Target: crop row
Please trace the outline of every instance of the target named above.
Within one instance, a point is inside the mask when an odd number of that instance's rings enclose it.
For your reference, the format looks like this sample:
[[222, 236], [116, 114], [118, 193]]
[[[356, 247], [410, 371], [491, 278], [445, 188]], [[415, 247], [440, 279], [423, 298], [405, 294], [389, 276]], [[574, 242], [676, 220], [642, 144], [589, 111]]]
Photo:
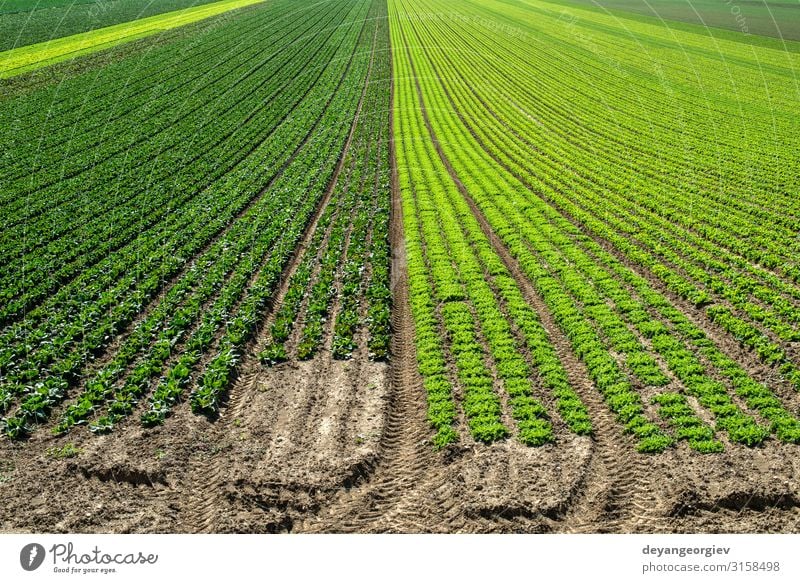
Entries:
[[[200, 89], [222, 71], [216, 69], [228, 59], [237, 57], [251, 46], [247, 36], [257, 30], [277, 34], [270, 28], [271, 22], [279, 23], [288, 16], [286, 9], [279, 1], [252, 8], [247, 14], [237, 14], [237, 25], [243, 36], [230, 35], [227, 27], [218, 25], [193, 31], [190, 37], [170, 42], [165, 47], [152, 47], [148, 54], [135, 60], [123, 59], [91, 72], [62, 80], [57, 88], [46, 86], [38, 91], [26, 93], [9, 101], [0, 112], [0, 121], [15, 133], [16, 142], [7, 134], [0, 134], [0, 143], [6, 147], [0, 175], [7, 182], [41, 170], [49, 158], [69, 155], [74, 139], [88, 147], [97, 147], [107, 135], [120, 135], [111, 128], [125, 118], [140, 118], [151, 100], [157, 101], [177, 95], [189, 83]], [[113, 82], [123, 69], [128, 75], [128, 82], [122, 87]], [[79, 85], [83, 100], [76, 102], [73, 94]], [[27, 124], [20, 124], [20, 117], [26, 118]], [[200, 67], [205, 62], [210, 68]]]
[[[597, 136], [597, 128], [610, 127], [608, 121], [577, 124], [564, 112], [575, 110], [575, 100], [566, 101], [558, 87], [541, 87], [539, 70], [548, 59], [527, 63], [524, 54], [489, 39], [485, 30], [466, 35], [440, 28], [434, 33], [453, 42], [466, 43], [479, 57], [469, 65], [481, 74], [481, 79], [491, 79], [498, 96], [490, 105], [473, 83], [470, 87], [482, 110], [488, 110], [487, 141], [497, 150], [517, 160], [529, 159], [531, 149], [537, 153], [537, 171], [531, 184], [545, 183], [543, 190], [556, 189], [562, 196], [550, 199], [564, 213], [596, 235], [611, 242], [632, 261], [648, 269], [677, 294], [700, 305], [717, 298], [737, 308], [735, 312], [722, 305], [707, 310], [708, 319], [717, 321], [744, 345], [753, 349], [767, 364], [779, 363], [788, 378], [797, 379], [796, 368], [779, 344], [797, 338], [799, 289], [768, 270], [748, 262], [746, 257], [729, 251], [731, 243], [739, 246], [737, 234], [741, 232], [745, 248], [753, 249], [757, 239], [772, 245], [776, 238], [773, 226], [762, 228], [762, 218], [780, 222], [776, 216], [766, 217], [756, 208], [746, 215], [726, 207], [724, 215], [717, 208], [708, 210], [718, 226], [697, 224], [707, 220], [702, 208], [707, 197], [688, 199], [685, 185], [678, 191], [656, 189], [665, 178], [663, 159], [658, 162], [662, 174], [654, 175], [644, 155], [624, 168], [615, 148], [639, 146], [621, 142], [619, 136]], [[566, 121], [543, 135], [538, 121], [557, 117]], [[791, 229], [778, 231], [784, 239], [777, 246], [782, 250], [793, 248], [795, 241]], [[525, 163], [507, 165], [517, 173], [525, 173]], [[763, 232], [757, 238], [740, 230], [745, 227]], [[581, 145], [592, 142], [594, 150], [587, 153]], [[628, 191], [647, 192], [647, 196], [629, 196]], [[461, 64], [448, 63], [455, 73]], [[606, 210], [600, 215], [594, 211], [600, 206]], [[610, 139], [608, 150], [599, 149]], [[697, 212], [686, 214], [687, 205]], [[527, 115], [519, 115], [523, 106]], [[587, 106], [581, 114], [593, 109]]]
[[[192, 411], [212, 415], [216, 414], [222, 397], [231, 379], [236, 360], [241, 353], [245, 343], [252, 339], [267, 307], [267, 301], [273, 294], [283, 269], [275, 269], [271, 272], [264, 270], [253, 284], [239, 309], [239, 313], [228, 325], [218, 344], [217, 355], [210, 360], [198, 380], [198, 386], [191, 395]], [[373, 2], [366, 6], [368, 10], [364, 17], [354, 22], [364, 22], [360, 40], [354, 49], [358, 65], [353, 70], [351, 82], [335, 94], [334, 99], [337, 103], [328, 112], [326, 128], [331, 135], [331, 143], [337, 146], [338, 154], [348, 134], [352, 136], [357, 121], [354, 117], [363, 105], [375, 72], [373, 68], [376, 59], [386, 58], [379, 51], [381, 44], [385, 43], [386, 31], [381, 35], [381, 15], [383, 8], [380, 3]], [[328, 182], [317, 184], [313, 205], [306, 204], [299, 214], [302, 227], [293, 233], [281, 264], [284, 266], [298, 244], [318, 202], [322, 197]], [[308, 174], [308, 168], [315, 168], [314, 163], [298, 169], [298, 179], [307, 183], [315, 179]], [[339, 155], [330, 157], [327, 164], [328, 176], [332, 175], [338, 157], [348, 155], [344, 152]], [[345, 123], [341, 123], [341, 111], [352, 112]]]
[[[7, 276], [3, 282], [5, 294], [13, 295], [22, 289], [25, 293], [11, 301], [1, 314], [6, 318], [18, 318], [56, 287], [72, 280], [77, 274], [128, 244], [141, 233], [149, 230], [195, 197], [247, 156], [274, 126], [258, 121], [266, 114], [278, 122], [292, 109], [265, 106], [285, 91], [302, 99], [303, 94], [296, 86], [311, 87], [324, 67], [308, 67], [317, 58], [325, 58], [325, 37], [320, 37], [317, 46], [305, 46], [304, 51], [284, 51], [286, 60], [274, 63], [236, 91], [231, 87], [225, 88], [219, 99], [204, 100], [211, 97], [201, 93], [191, 96], [192, 102], [203, 106], [197, 113], [204, 121], [188, 116], [163, 136], [167, 143], [163, 147], [157, 139], [148, 140], [136, 147], [129, 142], [122, 164], [134, 164], [131, 168], [110, 163], [93, 166], [90, 181], [83, 177], [61, 181], [52, 189], [37, 193], [36, 198], [52, 206], [61, 195], [71, 198], [67, 206], [62, 205], [36, 220], [31, 220], [27, 208], [24, 213], [26, 220], [18, 228], [31, 229], [32, 237], [15, 237], [11, 232], [3, 243], [10, 257], [14, 258], [14, 246], [24, 243], [29, 250], [15, 261], [9, 260]], [[85, 196], [95, 196], [104, 201], [91, 211], [93, 215], [85, 217]], [[76, 228], [85, 229], [87, 240], [74, 244]], [[172, 199], [172, 207], [163, 204], [164, 198], [176, 190], [180, 193]], [[194, 138], [199, 126], [203, 126], [202, 138]], [[259, 91], [266, 91], [269, 97], [266, 101]], [[307, 61], [295, 59], [301, 52]], [[184, 148], [174, 148], [174, 144], [185, 144]], [[54, 241], [48, 238], [61, 233]], [[20, 199], [31, 201], [27, 195]]]
[[[296, 110], [313, 86], [304, 83], [316, 82], [322, 70], [293, 89], [296, 94], [287, 94], [283, 99], [275, 100], [267, 111], [268, 117], [254, 119], [250, 127], [248, 155], [239, 165], [232, 165], [227, 175], [204, 189], [186, 205], [160, 205], [168, 211], [166, 219], [154, 229], [140, 234], [126, 246], [106, 257], [91, 269], [86, 269], [75, 279], [59, 288], [58, 292], [37, 308], [25, 313], [25, 320], [3, 330], [4, 349], [0, 361], [0, 371], [13, 379], [16, 370], [23, 368], [23, 378], [36, 378], [39, 374], [37, 367], [47, 364], [66, 354], [70, 346], [92, 334], [92, 327], [114, 316], [103, 313], [113, 307], [118, 308], [129, 300], [136, 310], [158, 291], [161, 282], [180, 272], [181, 268], [241, 211], [253, 200], [259, 189], [244, 185], [266, 183], [270, 176], [274, 177], [289, 158], [293, 147], [279, 148], [271, 146], [264, 138], [268, 136], [277, 144], [299, 144], [309, 130], [298, 117], [292, 125], [285, 123], [287, 115]], [[120, 324], [111, 327], [112, 319], [100, 339], [111, 330], [120, 330]], [[319, 97], [313, 104], [318, 109], [325, 104]], [[156, 205], [159, 197], [153, 197], [152, 204]], [[267, 134], [257, 128], [263, 125]], [[196, 180], [203, 174], [195, 174]]]
[[[494, 91], [501, 91], [509, 78], [480, 64], [481, 58], [471, 58], [459, 45], [470, 42], [476, 36], [440, 31], [461, 21], [433, 20], [422, 23], [412, 20], [403, 25], [406, 43], [418, 73], [422, 103], [431, 114], [431, 139], [441, 138], [444, 160], [452, 165], [459, 180], [537, 288], [579, 357], [583, 359], [594, 381], [627, 429], [641, 438], [640, 450], [657, 450], [669, 444], [670, 439], [643, 415], [643, 402], [626, 377], [657, 387], [669, 381], [657, 363], [656, 356], [697, 400], [717, 417], [717, 429], [727, 431], [731, 440], [753, 445], [763, 440], [771, 429], [781, 440], [796, 441], [797, 421], [768, 388], [758, 384], [721, 354], [696, 328], [687, 334], [705, 342], [700, 347], [674, 326], [655, 326], [653, 306], [672, 306], [648, 286], [646, 300], [615, 280], [627, 268], [557, 212], [562, 207], [546, 203], [567, 198], [560, 187], [541, 178], [557, 176], [546, 154], [532, 157], [513, 141], [521, 132], [513, 125], [499, 126], [491, 108], [499, 99], [488, 105], [479, 88], [485, 79], [492, 79]], [[518, 103], [525, 103], [526, 95], [515, 91], [506, 98], [518, 105], [515, 114], [505, 110], [508, 125], [521, 118]], [[741, 401], [768, 422], [768, 430], [740, 408]], [[725, 384], [716, 380], [718, 374], [726, 377], [737, 397], [731, 397]], [[592, 225], [601, 219], [580, 215], [582, 224]], [[501, 68], [491, 54], [487, 58], [497, 70]], [[457, 50], [445, 51], [442, 46], [454, 46]], [[674, 313], [658, 315], [665, 321]], [[610, 213], [594, 214], [605, 219]], [[718, 446], [708, 444], [709, 452]]]
[[[517, 255], [521, 266], [534, 284], [558, 323], [569, 339], [576, 354], [586, 363], [590, 376], [626, 428], [640, 439], [640, 448], [648, 451], [664, 449], [672, 441], [653, 423], [646, 418], [643, 401], [632, 387], [596, 331], [585, 317], [579, 305], [575, 303], [551, 274], [556, 273], [523, 249], [521, 245], [517, 245]], [[420, 103], [424, 105], [429, 115], [432, 126], [436, 125], [437, 114], [445, 109], [444, 105], [428, 102], [429, 93], [425, 87], [426, 81], [434, 76], [422, 74], [418, 68], [415, 76], [420, 79]], [[484, 210], [490, 222], [501, 237], [518, 226], [505, 226], [500, 222], [505, 220], [500, 213], [489, 213]], [[445, 150], [449, 144], [454, 144], [455, 135], [451, 126], [446, 132], [434, 127], [430, 139], [438, 135], [447, 135], [447, 141], [440, 142]], [[466, 157], [473, 146], [468, 139], [463, 138], [457, 142], [459, 157]], [[403, 37], [408, 47], [414, 46], [407, 35], [414, 30], [409, 25]], [[505, 188], [501, 185], [492, 185], [492, 191], [507, 196]], [[409, 59], [417, 67], [422, 66], [421, 59], [415, 58], [409, 48]], [[471, 194], [474, 190], [465, 176], [458, 175]], [[460, 167], [461, 160], [451, 159], [455, 168]], [[422, 131], [428, 133], [423, 126]]]
[[144, 18], [139, 18], [113, 25], [39, 43], [19, 47], [3, 52], [0, 56], [0, 77], [5, 78], [17, 76], [65, 61], [70, 61], [82, 56], [153, 35], [157, 33], [190, 24], [240, 8], [260, 2], [262, 0], [219, 0], [204, 6], [186, 8]]
[[[559, 412], [569, 429], [578, 433], [592, 432], [587, 411], [569, 385], [566, 374], [543, 329], [534, 312], [524, 304], [520, 290], [496, 254], [452, 182], [430, 141], [418, 137], [428, 134], [415, 92], [413, 67], [403, 52], [403, 42], [395, 53], [397, 162], [405, 228], [412, 310], [416, 331], [415, 339], [419, 368], [428, 395], [429, 419], [437, 430], [436, 443], [442, 445], [458, 438], [453, 426], [458, 416], [454, 395], [459, 395], [468, 426], [475, 440], [490, 442], [509, 435], [504, 410], [516, 422], [518, 439], [531, 446], [553, 441], [554, 433], [547, 407], [533, 395], [542, 391]], [[393, 19], [393, 38], [403, 36]]]
[[[383, 58], [373, 62], [373, 80], [366, 92], [340, 176], [306, 253], [290, 281], [284, 300], [269, 330], [269, 338], [260, 355], [264, 364], [277, 364], [293, 356], [301, 360], [310, 359], [319, 351], [326, 336], [331, 336], [331, 351], [334, 358], [349, 358], [357, 347], [356, 333], [364, 325], [369, 329], [368, 349], [372, 358], [383, 359], [388, 356], [390, 312], [388, 233], [389, 164], [388, 155], [388, 68]], [[389, 33], [382, 29], [379, 38], [386, 42]]]
[[53, 39], [148, 16], [213, 2], [216, 0], [163, 0], [157, 4], [144, 0], [117, 0], [99, 8], [94, 2], [51, 3], [46, 1], [39, 1], [33, 4], [26, 2], [16, 10], [6, 5], [0, 15], [0, 52], [23, 46]]
[[[94, 420], [93, 430], [107, 430], [121, 418], [131, 413], [136, 403], [148, 392], [152, 380], [170, 363], [165, 379], [186, 381], [192, 370], [202, 365], [201, 388], [213, 385], [214, 389], [202, 403], [217, 403], [228, 383], [218, 383], [220, 369], [235, 362], [231, 356], [249, 339], [268, 305], [274, 286], [325, 187], [348, 124], [341, 122], [341, 111], [353, 111], [366, 73], [371, 35], [360, 29], [368, 7], [366, 3], [355, 3], [347, 26], [338, 28], [327, 42], [330, 53], [311, 88], [297, 91], [301, 96], [293, 107], [292, 123], [279, 123], [271, 141], [259, 145], [231, 177], [214, 183], [214, 200], [227, 203], [242, 192], [245, 213], [228, 219], [230, 223], [206, 250], [202, 238], [196, 248], [203, 254], [187, 253], [183, 261], [191, 260], [204, 267], [180, 275], [159, 302], [123, 340], [111, 362], [86, 383], [84, 392], [68, 409], [57, 429], [63, 430], [96, 416], [103, 404], [107, 404], [106, 414]], [[16, 414], [5, 421], [8, 433], [21, 433], [31, 428], [31, 422], [41, 421], [51, 407], [66, 396], [66, 387], [76, 380], [83, 362], [70, 356], [57, 364], [63, 369], [30, 387], [23, 387], [21, 405]], [[149, 409], [158, 413], [145, 419], [151, 423], [166, 415], [166, 410], [180, 395], [173, 391], [163, 400], [157, 391]], [[270, 178], [270, 158], [280, 156], [284, 160]], [[290, 103], [298, 98], [295, 94], [285, 96]], [[200, 402], [205, 397], [199, 393], [193, 402]], [[63, 371], [64, 364], [72, 364], [72, 370]], [[60, 391], [49, 390], [56, 382]], [[217, 358], [208, 353], [217, 350]]]

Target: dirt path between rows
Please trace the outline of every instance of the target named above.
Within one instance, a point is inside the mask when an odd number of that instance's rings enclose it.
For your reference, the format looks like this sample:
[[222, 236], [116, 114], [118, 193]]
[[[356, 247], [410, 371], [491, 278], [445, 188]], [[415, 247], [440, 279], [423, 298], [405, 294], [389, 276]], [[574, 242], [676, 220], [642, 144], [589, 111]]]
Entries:
[[[430, 433], [425, 416], [427, 408], [423, 389], [417, 369], [413, 342], [414, 330], [408, 295], [408, 279], [400, 195], [395, 164], [394, 141], [390, 140], [390, 155], [392, 162], [392, 203], [390, 233], [392, 250], [392, 287], [393, 295], [391, 369], [385, 428], [380, 443], [380, 460], [374, 474], [363, 487], [341, 492], [322, 516], [304, 527], [309, 531], [362, 532], [373, 529], [384, 519], [381, 529], [391, 530], [391, 521], [385, 525], [386, 518], [392, 509], [419, 484], [423, 474], [433, 466], [433, 451], [427, 438]], [[389, 110], [393, 112], [393, 88]]]

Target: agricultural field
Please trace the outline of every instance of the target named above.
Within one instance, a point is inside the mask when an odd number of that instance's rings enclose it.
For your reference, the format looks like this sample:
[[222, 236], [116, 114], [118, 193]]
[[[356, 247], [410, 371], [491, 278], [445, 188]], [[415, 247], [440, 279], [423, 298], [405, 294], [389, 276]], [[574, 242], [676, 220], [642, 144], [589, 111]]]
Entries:
[[[800, 40], [800, 3], [776, 0], [600, 0], [551, 0], [556, 2], [574, 6], [580, 5], [590, 9], [599, 9], [605, 12], [612, 11], [617, 17], [626, 18], [636, 15], [643, 16], [650, 20], [684, 22], [696, 25], [729, 30], [748, 35], [769, 37], [795, 41]], [[714, 36], [718, 35], [721, 31], [710, 31]], [[669, 26], [674, 26], [674, 22], [664, 22]], [[725, 37], [736, 38], [740, 34]]]
[[123, 532], [796, 532], [800, 529], [800, 126], [799, 43], [715, 31], [540, 0], [333, 0], [325, 2], [266, 0], [135, 42], [0, 81], [0, 251], [0, 497], [0, 531]]
[[218, 1], [219, 0], [130, 0], [0, 0], [0, 51], [48, 41], [55, 39], [177, 10], [190, 8]]
[[[85, 33], [72, 35], [20, 47], [0, 53], [0, 78], [15, 76], [85, 54], [109, 48], [182, 26], [223, 13], [257, 3], [262, 0], [220, 0], [204, 6], [183, 9], [123, 23], [117, 25], [98, 28]], [[7, 18], [0, 14], [0, 22]]]

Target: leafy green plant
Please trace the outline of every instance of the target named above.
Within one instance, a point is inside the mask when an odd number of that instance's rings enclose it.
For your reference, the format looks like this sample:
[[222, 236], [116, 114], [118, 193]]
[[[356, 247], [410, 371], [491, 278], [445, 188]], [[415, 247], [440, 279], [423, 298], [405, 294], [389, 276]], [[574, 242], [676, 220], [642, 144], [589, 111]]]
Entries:
[[72, 443], [68, 443], [61, 447], [51, 447], [46, 450], [46, 454], [50, 457], [57, 459], [67, 459], [76, 457], [82, 454], [83, 450]]

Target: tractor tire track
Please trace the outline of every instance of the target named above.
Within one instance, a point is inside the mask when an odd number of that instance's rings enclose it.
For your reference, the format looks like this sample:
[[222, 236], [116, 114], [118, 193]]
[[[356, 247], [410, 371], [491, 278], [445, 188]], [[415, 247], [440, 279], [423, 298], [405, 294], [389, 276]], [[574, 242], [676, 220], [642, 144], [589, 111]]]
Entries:
[[[396, 165], [395, 146], [393, 136], [389, 141], [391, 166], [391, 200], [390, 233], [392, 253], [391, 277], [392, 293], [392, 328], [389, 393], [385, 413], [385, 424], [379, 446], [379, 460], [372, 476], [364, 484], [356, 484], [340, 493], [316, 520], [303, 524], [301, 529], [310, 532], [362, 532], [396, 530], [408, 530], [409, 524], [403, 517], [409, 510], [397, 513], [398, 506], [431, 477], [437, 461], [429, 440], [430, 432], [426, 417], [427, 401], [417, 368], [414, 341], [414, 323], [411, 315], [401, 198]], [[394, 97], [394, 82], [390, 94], [390, 127], [393, 127]], [[428, 524], [418, 524], [417, 529], [421, 531], [431, 530]], [[413, 512], [416, 521], [422, 516]], [[439, 483], [446, 481], [443, 475]], [[391, 517], [393, 511], [399, 516]]]

